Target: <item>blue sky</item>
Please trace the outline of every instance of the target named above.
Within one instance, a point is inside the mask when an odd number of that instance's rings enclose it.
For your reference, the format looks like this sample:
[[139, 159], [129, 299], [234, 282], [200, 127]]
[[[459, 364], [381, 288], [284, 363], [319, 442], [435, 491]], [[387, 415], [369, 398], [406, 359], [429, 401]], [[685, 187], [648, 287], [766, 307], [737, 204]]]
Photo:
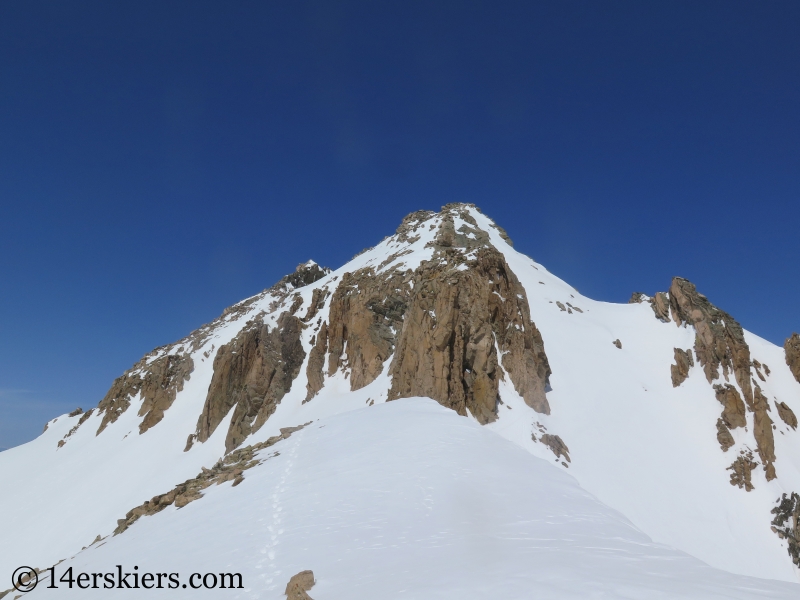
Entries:
[[798, 266], [800, 207], [800, 2], [709, 2], [357, 2], [38, 2], [32, 0], [0, 5], [0, 448], [16, 445], [37, 436], [47, 419], [79, 406], [94, 407], [115, 378], [153, 347], [178, 339], [240, 299], [258, 292], [308, 258], [335, 268], [393, 231], [405, 213], [454, 201], [474, 202], [509, 231], [517, 247], [593, 298], [624, 303], [633, 291], [665, 291], [673, 275], [684, 276], [750, 330], [778, 344], [800, 327]]

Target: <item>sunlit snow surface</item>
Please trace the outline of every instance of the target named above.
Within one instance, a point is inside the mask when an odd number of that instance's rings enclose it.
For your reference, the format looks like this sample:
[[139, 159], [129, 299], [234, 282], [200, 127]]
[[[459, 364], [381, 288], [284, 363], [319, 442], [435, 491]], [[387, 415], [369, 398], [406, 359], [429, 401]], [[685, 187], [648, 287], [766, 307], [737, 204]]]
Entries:
[[[318, 581], [310, 594], [317, 600], [419, 598], [477, 599], [654, 598], [797, 598], [798, 585], [729, 575], [675, 550], [653, 543], [619, 514], [584, 492], [572, 477], [487, 430], [428, 399], [404, 399], [321, 420], [261, 453], [260, 457], [274, 456], [246, 473], [245, 482], [234, 488], [229, 483], [209, 489], [205, 497], [181, 509], [171, 508], [137, 522], [128, 531], [57, 566], [57, 574], [71, 566], [77, 572], [114, 571], [119, 563], [127, 572], [138, 566], [140, 572], [178, 572], [185, 583], [192, 572], [239, 572], [243, 575], [244, 590], [148, 590], [141, 597], [281, 598], [288, 579], [300, 570], [312, 569]], [[62, 582], [58, 591], [38, 588], [26, 598], [64, 597], [131, 597], [131, 591], [70, 591]]]
[[[714, 567], [734, 573], [795, 582], [799, 576], [786, 551], [786, 543], [770, 531], [771, 509], [782, 493], [800, 492], [800, 432], [791, 429], [778, 418], [773, 402], [782, 400], [800, 416], [800, 388], [785, 363], [783, 349], [745, 331], [752, 357], [769, 365], [772, 374], [760, 385], [773, 407], [777, 479], [767, 483], [760, 465], [753, 473], [754, 491], [748, 492], [730, 485], [728, 468], [741, 450], [754, 449], [751, 412], [747, 414], [749, 432], [732, 430], [736, 445], [724, 454], [716, 439], [716, 423], [722, 409], [698, 364], [679, 388], [673, 388], [670, 376], [674, 348], [690, 349], [694, 344], [694, 329], [658, 321], [648, 304], [612, 304], [591, 300], [506, 243], [487, 217], [469, 208], [472, 217], [504, 257], [526, 291], [532, 320], [540, 331], [552, 370], [551, 389], [547, 395], [552, 411], [550, 415], [536, 414], [515, 392], [508, 375], [501, 383], [497, 421], [479, 429], [475, 422], [451, 415], [460, 425], [452, 430], [492, 440], [510, 456], [512, 448], [502, 437], [528, 452], [515, 454], [517, 463], [498, 464], [495, 455], [482, 457], [472, 447], [462, 454], [474, 457], [458, 468], [475, 468], [468, 485], [478, 489], [475, 503], [446, 508], [447, 501], [462, 496], [451, 491], [462, 482], [430, 491], [441, 514], [457, 514], [458, 506], [479, 507], [489, 492], [517, 484], [543, 495], [547, 488], [536, 481], [537, 476], [579, 487], [621, 514], [650, 539], [685, 552]], [[206, 443], [195, 443], [189, 452], [184, 452], [187, 436], [195, 432], [213, 373], [213, 360], [219, 347], [229, 342], [253, 316], [273, 310], [263, 318], [270, 327], [294, 301], [288, 296], [275, 308], [278, 297], [267, 292], [251, 299], [245, 310], [226, 315], [192, 354], [195, 369], [160, 423], [139, 435], [141, 398], [132, 398], [130, 408], [97, 436], [102, 416], [94, 413], [60, 449], [57, 444], [81, 419], [64, 415], [49, 423], [47, 431], [33, 442], [0, 453], [0, 590], [6, 589], [1, 580], [22, 563], [42, 569], [76, 554], [81, 561], [95, 549], [77, 554], [98, 536], [108, 536], [128, 510], [198, 474], [202, 467], [211, 467], [223, 454], [229, 414]], [[300, 570], [324, 568], [324, 564], [280, 563], [290, 552], [321, 553], [330, 561], [349, 561], [347, 548], [366, 565], [384, 555], [393, 557], [380, 564], [420, 564], [418, 573], [449, 573], [449, 569], [464, 568], [465, 575], [435, 575], [455, 585], [470, 581], [461, 597], [480, 589], [485, 597], [500, 597], [501, 587], [487, 591], [480, 581], [501, 567], [490, 557], [503, 556], [515, 578], [558, 586], [571, 586], [572, 569], [587, 568], [581, 586], [596, 578], [602, 591], [628, 561], [611, 561], [615, 568], [607, 567], [598, 550], [591, 560], [555, 559], [560, 555], [572, 557], [583, 546], [547, 546], [547, 552], [519, 546], [531, 537], [508, 538], [500, 534], [509, 528], [505, 512], [511, 505], [499, 504], [486, 523], [485, 537], [504, 540], [495, 553], [486, 551], [479, 562], [457, 529], [452, 539], [440, 528], [441, 518], [433, 521], [436, 531], [425, 530], [419, 550], [411, 541], [402, 546], [399, 534], [381, 532], [383, 520], [392, 518], [395, 499], [412, 493], [401, 476], [395, 475], [395, 495], [379, 486], [361, 492], [346, 504], [368, 512], [352, 521], [358, 532], [370, 531], [370, 536], [362, 546], [335, 546], [333, 537], [286, 538], [274, 532], [284, 555], [276, 553], [275, 567], [283, 571], [274, 585], [284, 586], [289, 576]], [[377, 380], [353, 393], [343, 372], [325, 378], [325, 388], [306, 404], [306, 369], [315, 328], [309, 327], [301, 333], [306, 358], [294, 383], [265, 425], [242, 444], [252, 444], [277, 434], [280, 428], [335, 418], [316, 434], [321, 435], [335, 422], [344, 429], [350, 411], [354, 428], [366, 429], [366, 415], [382, 414], [390, 386], [389, 358]], [[175, 520], [175, 526], [199, 510], [208, 523], [191, 535], [210, 535], [212, 525], [243, 511], [252, 516], [248, 493], [272, 494], [287, 460], [283, 449], [280, 456], [265, 463], [234, 490], [212, 489], [207, 497], [180, 510], [171, 508], [156, 516], [144, 518], [118, 538], [109, 538], [102, 551], [110, 551], [127, 543], [156, 544], [144, 532]], [[434, 256], [430, 243], [442, 218], [437, 216], [424, 223], [406, 242], [393, 235], [315, 283], [296, 290], [304, 300], [300, 314], [309, 306], [315, 289], [326, 288], [332, 293], [345, 274], [366, 267], [412, 269]], [[251, 550], [260, 553], [264, 546], [248, 546], [242, 541], [258, 537], [258, 529], [276, 514], [270, 500], [261, 500], [261, 512], [240, 534], [218, 544], [210, 536], [201, 543], [191, 538], [171, 550], [179, 555], [195, 555], [200, 564], [186, 563], [189, 569], [221, 569], [219, 561], [241, 543], [241, 557]], [[391, 454], [380, 454], [386, 431], [382, 434], [355, 434], [340, 433], [335, 447], [353, 451], [324, 453], [314, 461], [330, 465], [318, 478], [335, 483], [337, 460], [343, 465], [369, 457], [377, 478], [385, 469], [387, 477], [398, 468]], [[653, 583], [664, 577], [664, 591], [677, 584], [661, 567], [643, 565], [679, 564], [706, 574], [697, 579], [680, 570], [687, 582], [710, 581], [719, 575], [672, 551], [662, 550], [646, 541], [639, 547], [658, 557], [652, 561], [630, 560], [643, 570], [620, 575], [620, 581], [642, 582], [645, 570]], [[346, 536], [340, 502], [327, 505], [323, 497], [316, 512], [302, 516], [309, 528], [322, 513], [330, 536]], [[373, 593], [369, 568], [335, 573], [333, 567], [311, 594], [315, 599], [338, 576]], [[540, 435], [539, 424], [568, 444], [572, 461], [566, 468], [543, 444], [533, 441], [531, 434]], [[605, 530], [597, 528], [593, 548], [609, 548], [607, 556], [620, 556], [611, 539], [628, 539], [620, 548], [628, 548], [643, 536], [611, 517], [607, 517], [631, 537], [620, 537], [612, 527], [607, 541], [599, 542]], [[571, 520], [563, 536], [554, 530], [534, 529], [524, 518], [518, 528], [552, 540], [568, 539], [577, 528]], [[448, 553], [461, 558], [443, 566], [430, 558], [437, 531]], [[435, 453], [459, 445], [459, 436], [452, 443], [445, 440], [432, 447], [414, 436], [414, 448], [428, 447], [429, 461], [439, 460]], [[401, 581], [418, 567], [377, 570], [380, 582]], [[316, 430], [312, 426], [286, 441], [287, 448], [309, 438]], [[248, 574], [248, 582], [271, 568], [268, 561]], [[155, 551], [140, 549], [129, 560], [144, 560]], [[525, 478], [509, 465], [523, 463], [532, 477]], [[313, 320], [328, 320], [330, 299]], [[327, 498], [342, 494], [333, 487], [315, 492]], [[583, 312], [563, 312], [555, 302], [579, 307]], [[644, 597], [638, 591], [627, 596], [618, 589], [608, 597]], [[295, 477], [311, 478], [299, 471], [300, 461], [292, 466]], [[437, 463], [432, 461], [418, 477], [427, 477]], [[594, 503], [596, 514], [616, 514]], [[658, 597], [692, 597], [674, 591]], [[430, 431], [420, 418], [414, 429]], [[300, 480], [287, 477], [288, 485], [300, 486]], [[172, 547], [166, 538], [153, 547]], [[441, 409], [427, 415], [439, 422]], [[410, 532], [415, 518], [405, 515]], [[466, 223], [456, 216], [456, 230]], [[98, 399], [91, 399], [83, 408], [93, 407]], [[539, 466], [533, 456], [551, 463]], [[592, 598], [588, 586], [580, 593]], [[547, 565], [543, 570], [530, 570], [537, 565]], [[619, 338], [621, 350], [611, 343]], [[725, 574], [726, 581], [741, 581]], [[371, 499], [362, 506], [359, 497]], [[381, 549], [372, 549], [380, 538]], [[376, 405], [360, 411], [371, 401]], [[430, 476], [430, 487], [438, 480]], [[261, 477], [265, 486], [255, 485]], [[147, 568], [163, 568], [154, 563]]]

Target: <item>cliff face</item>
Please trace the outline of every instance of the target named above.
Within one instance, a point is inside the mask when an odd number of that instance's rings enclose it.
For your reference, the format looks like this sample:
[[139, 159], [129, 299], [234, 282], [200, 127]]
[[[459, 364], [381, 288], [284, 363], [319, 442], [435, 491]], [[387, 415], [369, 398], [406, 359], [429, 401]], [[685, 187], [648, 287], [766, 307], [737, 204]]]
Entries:
[[784, 346], [786, 363], [789, 367], [796, 380], [800, 383], [800, 335], [793, 333], [791, 337], [786, 340]]
[[[477, 228], [468, 213], [453, 207], [445, 211], [430, 246], [434, 250], [432, 258], [413, 270], [379, 265], [344, 274], [331, 299], [328, 317], [318, 328], [308, 365], [307, 402], [323, 388], [325, 378], [341, 370], [348, 375], [352, 391], [370, 384], [387, 366], [388, 359], [393, 356], [390, 368], [392, 382], [387, 399], [426, 395], [465, 416], [468, 410], [483, 424], [495, 420], [501, 369], [508, 374], [517, 392], [538, 412], [550, 413], [545, 393], [550, 370], [541, 336], [531, 319], [525, 291], [501, 255], [490, 243], [487, 233]], [[398, 240], [410, 240], [435, 214], [420, 211], [406, 218], [397, 233]], [[460, 218], [465, 222], [457, 231], [454, 218]], [[389, 258], [401, 258], [402, 252]]]
[[115, 422], [123, 412], [127, 410], [133, 397], [140, 393], [143, 402], [138, 414], [144, 418], [138, 428], [141, 434], [161, 421], [166, 410], [172, 405], [178, 392], [183, 390], [184, 381], [188, 380], [194, 368], [193, 359], [188, 354], [177, 353], [160, 355], [152, 361], [145, 357], [132, 369], [116, 380], [107, 394], [97, 407], [104, 416], [96, 434], [99, 434], [111, 423]]
[[[550, 410], [545, 393], [550, 370], [541, 335], [531, 319], [524, 291], [502, 256], [492, 247], [478, 249], [475, 260], [463, 264], [465, 268], [441, 269], [437, 262], [423, 266], [415, 276], [414, 294], [410, 301], [392, 370], [392, 384], [389, 399], [421, 395], [430, 397], [462, 414], [468, 409], [482, 423], [493, 421], [496, 414], [499, 381], [502, 376], [498, 368], [499, 363], [508, 374], [516, 390], [535, 411], [548, 414]], [[498, 352], [504, 357], [498, 364]]]
[[226, 452], [233, 450], [251, 433], [258, 430], [274, 411], [298, 374], [305, 357], [305, 352], [300, 341], [300, 335], [304, 326], [297, 317], [284, 312], [278, 320], [277, 327], [272, 328], [257, 320], [240, 332], [230, 343], [220, 347], [214, 360], [214, 371], [203, 410], [198, 421], [196, 439], [200, 442], [206, 441], [231, 409], [235, 407], [225, 441]]
[[733, 373], [746, 401], [751, 405], [753, 393], [750, 378], [751, 361], [749, 348], [744, 339], [744, 334], [740, 325], [728, 314], [711, 304], [706, 297], [698, 293], [694, 284], [685, 279], [677, 277], [673, 279], [669, 294], [670, 305], [673, 319], [678, 325], [687, 324], [694, 326], [696, 332], [695, 353], [709, 383], [720, 377], [720, 366], [727, 381], [729, 372]]

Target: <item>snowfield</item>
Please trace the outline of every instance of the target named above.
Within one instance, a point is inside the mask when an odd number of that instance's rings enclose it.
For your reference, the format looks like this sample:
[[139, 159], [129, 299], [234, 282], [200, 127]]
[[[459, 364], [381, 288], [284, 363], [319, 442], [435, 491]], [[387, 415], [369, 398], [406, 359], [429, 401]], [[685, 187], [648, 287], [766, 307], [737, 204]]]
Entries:
[[206, 597], [280, 599], [291, 575], [306, 569], [313, 569], [317, 582], [309, 594], [317, 600], [384, 599], [486, 599], [652, 598], [715, 599], [797, 598], [798, 585], [731, 575], [680, 552], [653, 542], [622, 516], [584, 491], [570, 475], [429, 399], [413, 398], [377, 405], [318, 421], [262, 452], [263, 464], [245, 472], [245, 481], [233, 488], [229, 483], [210, 488], [205, 497], [178, 510], [172, 507], [156, 515], [140, 519], [126, 533], [106, 540], [56, 567], [57, 577], [71, 566], [74, 573], [114, 572], [119, 564], [126, 571], [179, 573], [184, 584], [192, 573], [241, 572], [244, 588], [232, 590], [153, 589], [146, 592], [69, 590], [64, 582], [54, 591], [42, 584], [26, 598], [83, 598], [95, 593], [107, 597]]
[[[21, 564], [45, 570], [58, 561], [57, 574], [72, 565], [76, 572], [107, 572], [118, 564], [144, 572], [180, 573], [184, 579], [195, 572], [241, 572], [247, 589], [224, 591], [224, 597], [280, 598], [291, 575], [311, 568], [319, 581], [309, 594], [317, 600], [340, 598], [799, 598], [800, 572], [787, 553], [787, 542], [771, 531], [772, 509], [783, 493], [800, 492], [800, 433], [779, 419], [775, 403], [783, 402], [800, 416], [800, 386], [786, 365], [784, 349], [745, 331], [751, 355], [772, 371], [757, 382], [771, 406], [777, 478], [767, 482], [761, 464], [752, 473], [752, 492], [731, 485], [729, 465], [743, 452], [755, 451], [753, 412], [746, 413], [747, 426], [730, 430], [736, 444], [723, 453], [715, 428], [722, 407], [698, 363], [679, 387], [673, 387], [670, 372], [675, 348], [692, 349], [696, 330], [657, 319], [649, 304], [613, 304], [591, 300], [507, 243], [492, 221], [473, 207], [462, 205], [472, 223], [454, 216], [455, 231], [476, 231], [500, 252], [522, 286], [552, 370], [547, 398], [552, 414], [537, 414], [516, 392], [508, 374], [501, 380], [497, 419], [484, 427], [427, 399], [386, 400], [392, 385], [389, 356], [376, 380], [353, 392], [346, 368], [324, 376], [324, 387], [306, 403], [307, 368], [318, 322], [330, 319], [330, 295], [300, 335], [305, 358], [296, 378], [267, 421], [242, 446], [265, 441], [287, 427], [313, 423], [260, 454], [264, 463], [245, 472], [245, 482], [210, 487], [201, 500], [142, 518], [118, 537], [111, 534], [129, 510], [212, 467], [223, 455], [232, 408], [208, 440], [186, 449], [188, 436], [195, 433], [214, 372], [214, 357], [256, 317], [272, 328], [300, 297], [299, 315], [359, 268], [412, 270], [436, 257], [433, 246], [444, 213], [432, 214], [410, 235], [393, 235], [317, 281], [282, 295], [270, 289], [237, 305], [197, 335], [153, 352], [148, 361], [170, 352], [190, 355], [195, 367], [159, 423], [139, 434], [141, 394], [130, 397], [130, 407], [98, 434], [103, 415], [96, 410], [76, 429], [82, 415], [53, 418], [40, 438], [0, 454], [0, 593], [10, 585], [10, 573]], [[179, 590], [148, 590], [147, 596], [223, 596], [223, 592]], [[544, 434], [558, 436], [568, 448], [569, 461], [541, 442]], [[59, 589], [58, 596], [112, 593]], [[57, 594], [40, 586], [28, 598]]]

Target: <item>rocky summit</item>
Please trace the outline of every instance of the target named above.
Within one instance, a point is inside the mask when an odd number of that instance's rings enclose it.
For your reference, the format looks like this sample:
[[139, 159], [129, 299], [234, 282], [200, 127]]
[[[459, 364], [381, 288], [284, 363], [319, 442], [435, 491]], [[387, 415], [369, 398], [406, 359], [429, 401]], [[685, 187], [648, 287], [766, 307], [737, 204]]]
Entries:
[[609, 597], [797, 598], [799, 578], [800, 410], [800, 336], [794, 332], [781, 348], [743, 329], [737, 320], [700, 292], [702, 285], [677, 276], [651, 295], [637, 291], [625, 305], [599, 302], [586, 297], [515, 248], [504, 230], [472, 204], [447, 204], [439, 212], [419, 211], [406, 216], [394, 233], [334, 271], [309, 260], [268, 289], [225, 310], [220, 317], [170, 345], [154, 349], [114, 381], [96, 407], [55, 417], [35, 441], [0, 453], [0, 477], [15, 484], [0, 490], [0, 574], [30, 564], [46, 580], [49, 568], [101, 569], [126, 562], [154, 569], [239, 569], [247, 598], [324, 598], [411, 597], [484, 597], [489, 588], [510, 597], [586, 597], [598, 590]]

